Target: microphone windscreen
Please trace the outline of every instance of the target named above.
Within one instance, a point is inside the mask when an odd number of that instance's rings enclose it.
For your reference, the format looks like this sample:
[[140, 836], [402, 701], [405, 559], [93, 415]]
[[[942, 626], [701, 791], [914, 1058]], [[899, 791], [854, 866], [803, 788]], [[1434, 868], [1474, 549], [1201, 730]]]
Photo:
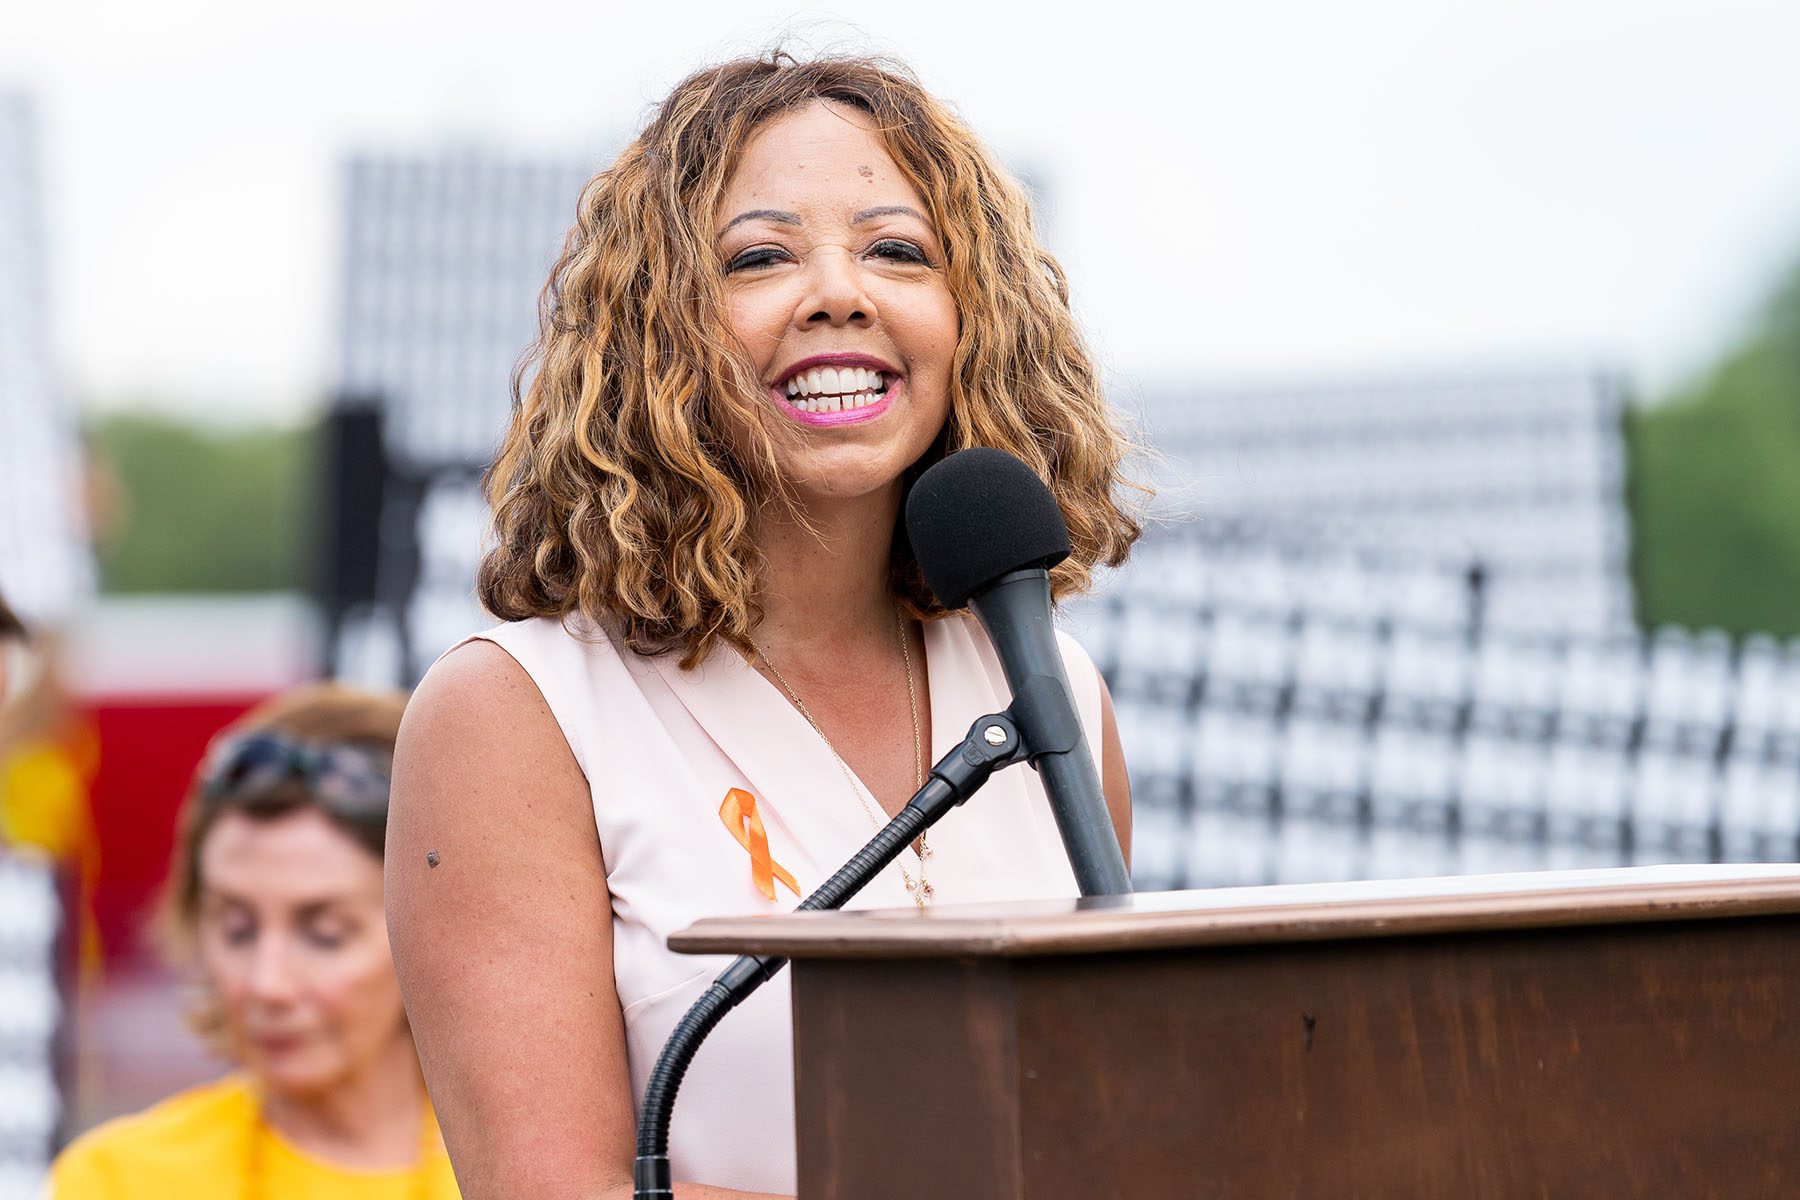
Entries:
[[928, 585], [946, 609], [961, 609], [973, 593], [1005, 574], [1026, 568], [1051, 568], [1069, 555], [1071, 548], [1067, 527], [1055, 498], [1030, 467], [1012, 455], [994, 448], [976, 447], [950, 454], [924, 472], [913, 485], [906, 503], [905, 522], [908, 539]]

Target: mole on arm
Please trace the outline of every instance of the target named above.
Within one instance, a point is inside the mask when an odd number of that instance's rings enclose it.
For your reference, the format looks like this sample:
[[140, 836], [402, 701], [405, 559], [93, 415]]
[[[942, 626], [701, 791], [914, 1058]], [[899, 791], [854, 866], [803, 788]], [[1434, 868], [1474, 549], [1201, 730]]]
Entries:
[[429, 868], [436, 868], [440, 862], [439, 852], [433, 849], [427, 851], [426, 860]]

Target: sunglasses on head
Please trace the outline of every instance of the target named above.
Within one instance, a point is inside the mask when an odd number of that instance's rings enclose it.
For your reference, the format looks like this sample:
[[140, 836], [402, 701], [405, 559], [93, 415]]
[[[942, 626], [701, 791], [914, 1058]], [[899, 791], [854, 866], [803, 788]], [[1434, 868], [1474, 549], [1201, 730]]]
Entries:
[[202, 773], [202, 796], [214, 804], [250, 802], [295, 781], [303, 785], [315, 803], [331, 815], [371, 823], [385, 822], [390, 782], [387, 766], [369, 752], [348, 744], [315, 745], [266, 731], [225, 739], [209, 755]]

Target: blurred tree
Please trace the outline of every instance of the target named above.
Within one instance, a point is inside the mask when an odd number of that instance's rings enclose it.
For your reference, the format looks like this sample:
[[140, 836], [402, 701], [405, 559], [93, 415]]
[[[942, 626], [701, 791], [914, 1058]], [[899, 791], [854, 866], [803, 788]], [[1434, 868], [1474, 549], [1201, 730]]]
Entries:
[[1632, 417], [1632, 494], [1640, 615], [1646, 624], [1676, 623], [1720, 628], [1738, 634], [1761, 631], [1785, 635], [1800, 634], [1800, 267], [1796, 267], [1761, 315], [1749, 335], [1695, 386]]
[[181, 592], [245, 592], [300, 589], [307, 586], [311, 567], [317, 438], [314, 426], [212, 430], [156, 413], [133, 411], [108, 415], [95, 422], [89, 432], [91, 450], [116, 493], [97, 531], [102, 590], [112, 593]]

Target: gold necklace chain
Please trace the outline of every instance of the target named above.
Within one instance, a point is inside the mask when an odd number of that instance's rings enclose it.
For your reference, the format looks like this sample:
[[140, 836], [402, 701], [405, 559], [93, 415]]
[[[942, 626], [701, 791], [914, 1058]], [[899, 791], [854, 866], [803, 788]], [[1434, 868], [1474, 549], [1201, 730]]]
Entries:
[[[796, 708], [825, 744], [835, 760], [874, 828], [879, 831], [884, 824], [871, 808], [867, 797], [843, 758], [796, 691], [752, 637], [750, 643], [760, 662], [768, 668]], [[914, 750], [914, 784], [916, 792], [924, 783], [922, 739], [914, 675], [904, 620], [896, 607], [896, 627], [905, 668]], [[923, 832], [918, 839], [915, 849], [919, 862], [918, 879], [914, 879], [902, 862], [899, 866], [906, 889], [920, 909], [927, 907], [934, 891], [926, 876], [926, 862], [932, 854]]]

